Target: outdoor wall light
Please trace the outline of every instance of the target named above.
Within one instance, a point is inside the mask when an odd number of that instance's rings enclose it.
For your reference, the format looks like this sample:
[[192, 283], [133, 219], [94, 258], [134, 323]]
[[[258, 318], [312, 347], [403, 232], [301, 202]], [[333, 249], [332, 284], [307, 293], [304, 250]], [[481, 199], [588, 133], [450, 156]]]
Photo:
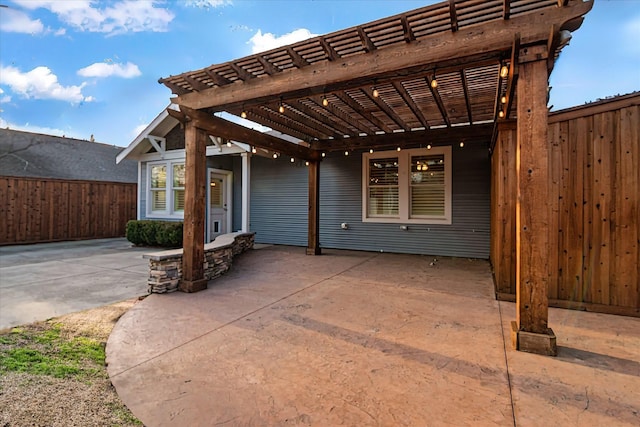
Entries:
[[509, 67], [505, 65], [503, 65], [500, 70], [500, 76], [501, 78], [505, 78], [508, 76], [509, 72]]

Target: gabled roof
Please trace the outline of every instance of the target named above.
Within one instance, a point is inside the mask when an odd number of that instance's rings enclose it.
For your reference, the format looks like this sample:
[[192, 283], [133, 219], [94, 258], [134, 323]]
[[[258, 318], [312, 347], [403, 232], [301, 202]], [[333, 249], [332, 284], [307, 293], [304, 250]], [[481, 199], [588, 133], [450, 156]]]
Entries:
[[8, 176], [103, 181], [136, 183], [137, 179], [137, 163], [133, 161], [126, 161], [116, 165], [116, 155], [120, 152], [121, 147], [83, 140], [27, 132], [8, 129], [0, 129], [0, 175]]
[[160, 137], [166, 136], [179, 122], [168, 114], [167, 109], [171, 109], [178, 110], [179, 108], [175, 105], [170, 104], [166, 109], [162, 110], [142, 132], [123, 150], [119, 153], [116, 159], [117, 164], [130, 157], [134, 157], [138, 155], [146, 153], [152, 146], [149, 140], [149, 135]]

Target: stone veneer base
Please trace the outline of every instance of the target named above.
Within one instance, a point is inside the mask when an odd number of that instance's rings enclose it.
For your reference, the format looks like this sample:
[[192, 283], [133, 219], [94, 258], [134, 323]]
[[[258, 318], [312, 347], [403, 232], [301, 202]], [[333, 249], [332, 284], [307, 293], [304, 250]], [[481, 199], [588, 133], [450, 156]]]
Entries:
[[[212, 242], [204, 245], [205, 256], [203, 262], [204, 273], [206, 281], [214, 279], [225, 273], [231, 268], [233, 257], [253, 247], [255, 233], [236, 232], [219, 236]], [[177, 249], [157, 252], [143, 255], [143, 258], [149, 259], [148, 293], [167, 293], [182, 289], [182, 249]]]

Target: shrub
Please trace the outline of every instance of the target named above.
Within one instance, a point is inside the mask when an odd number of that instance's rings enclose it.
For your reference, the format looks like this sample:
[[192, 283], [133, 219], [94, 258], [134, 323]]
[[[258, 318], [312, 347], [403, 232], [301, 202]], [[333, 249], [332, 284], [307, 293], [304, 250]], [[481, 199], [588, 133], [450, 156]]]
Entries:
[[142, 246], [157, 246], [175, 248], [182, 247], [183, 233], [183, 223], [179, 222], [148, 220], [129, 220], [126, 226], [126, 237], [132, 244]]

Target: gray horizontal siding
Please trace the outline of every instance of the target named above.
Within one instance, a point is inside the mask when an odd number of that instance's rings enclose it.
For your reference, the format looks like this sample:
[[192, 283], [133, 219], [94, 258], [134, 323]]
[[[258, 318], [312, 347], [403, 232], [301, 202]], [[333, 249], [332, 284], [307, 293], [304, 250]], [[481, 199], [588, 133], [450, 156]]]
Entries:
[[[453, 171], [452, 225], [410, 225], [408, 230], [400, 230], [400, 224], [362, 223], [361, 178], [361, 155], [345, 156], [336, 154], [322, 160], [320, 171], [320, 243], [322, 247], [329, 248], [479, 258], [489, 258], [490, 166], [487, 150], [483, 148], [468, 148], [460, 149], [454, 146], [452, 156]], [[281, 158], [277, 160], [254, 157], [252, 161], [251, 190], [251, 230], [256, 232], [256, 242], [305, 246], [307, 242], [307, 169], [301, 163], [291, 164], [288, 159]], [[350, 227], [345, 231], [339, 226], [345, 221]]]
[[[336, 155], [325, 159], [321, 164], [320, 197], [320, 243], [322, 247], [329, 248], [349, 249], [478, 258], [489, 258], [490, 179], [490, 166], [487, 150], [483, 148], [467, 148], [461, 149], [454, 147], [452, 151], [453, 176], [452, 183], [452, 225], [408, 224], [409, 230], [400, 230], [400, 223], [393, 224], [362, 222], [361, 180], [362, 176], [361, 165], [362, 159], [360, 155], [352, 156]], [[345, 221], [350, 227], [345, 231], [339, 226]]]
[[271, 159], [255, 156], [252, 158], [251, 181], [250, 230], [256, 233], [255, 239], [256, 243], [266, 243], [302, 246], [307, 246], [307, 211], [308, 171], [303, 162], [291, 163], [289, 158]]

